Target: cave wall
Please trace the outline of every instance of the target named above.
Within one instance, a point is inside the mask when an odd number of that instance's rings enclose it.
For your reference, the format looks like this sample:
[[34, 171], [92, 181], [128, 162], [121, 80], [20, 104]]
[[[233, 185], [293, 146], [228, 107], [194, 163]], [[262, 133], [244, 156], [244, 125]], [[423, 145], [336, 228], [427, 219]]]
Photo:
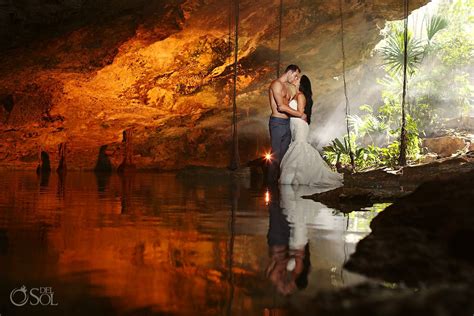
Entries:
[[[134, 162], [139, 168], [174, 169], [190, 165], [227, 166], [230, 154], [232, 106], [231, 102], [233, 51], [232, 22], [229, 18], [230, 2], [214, 0], [162, 1], [103, 0], [92, 2], [86, 0], [44, 1], [23, 0], [15, 1], [1, 0], [0, 5], [0, 46], [0, 168], [35, 168], [42, 150], [49, 153], [53, 168], [58, 164], [58, 145], [66, 142], [68, 167], [72, 169], [94, 169], [101, 146], [113, 166], [117, 167], [123, 159], [122, 132], [127, 129], [133, 130]], [[281, 56], [283, 69], [288, 63], [297, 63], [312, 81], [316, 102], [312, 129], [337, 132], [343, 129], [342, 113], [336, 111], [342, 86], [339, 7], [339, 1], [284, 0]], [[240, 2], [240, 13], [237, 96], [240, 161], [249, 161], [261, 155], [269, 146], [267, 124], [269, 112], [267, 87], [276, 74], [279, 1], [264, 0], [257, 3], [246, 0]], [[403, 15], [402, 2], [393, 0], [379, 1], [343, 0], [345, 31], [345, 41], [349, 84], [355, 82], [372, 49], [380, 39], [379, 33], [386, 20], [400, 19]], [[428, 1], [410, 1], [412, 11]]]

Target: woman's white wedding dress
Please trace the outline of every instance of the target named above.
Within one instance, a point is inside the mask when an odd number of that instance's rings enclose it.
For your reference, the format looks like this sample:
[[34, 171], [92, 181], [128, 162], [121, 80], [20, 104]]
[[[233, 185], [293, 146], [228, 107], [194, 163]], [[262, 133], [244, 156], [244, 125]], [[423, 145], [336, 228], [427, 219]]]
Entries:
[[[323, 186], [338, 187], [342, 185], [343, 179], [343, 175], [332, 171], [322, 158], [317, 150], [308, 142], [309, 126], [303, 119], [291, 117], [290, 122], [290, 126], [292, 137], [292, 141], [281, 162], [280, 168], [281, 172], [280, 179], [281, 184], [307, 185], [316, 186]], [[289, 105], [292, 109], [297, 110], [297, 104], [296, 100], [292, 100]]]
[[303, 196], [311, 195], [325, 191], [323, 189], [306, 186], [280, 185], [280, 206], [284, 215], [286, 215], [290, 228], [289, 249], [303, 249], [309, 240], [308, 235], [308, 225], [318, 229], [333, 229], [335, 224], [334, 219], [331, 215], [333, 210], [329, 208], [320, 202], [316, 202], [311, 199], [304, 199]]

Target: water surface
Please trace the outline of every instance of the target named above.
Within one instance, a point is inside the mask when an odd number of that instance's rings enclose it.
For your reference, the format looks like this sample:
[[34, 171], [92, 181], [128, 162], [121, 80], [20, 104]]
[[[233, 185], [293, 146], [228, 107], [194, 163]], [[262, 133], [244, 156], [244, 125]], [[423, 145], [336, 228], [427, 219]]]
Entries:
[[[260, 315], [269, 310], [303, 311], [318, 291], [334, 289], [364, 281], [364, 277], [343, 270], [342, 266], [354, 250], [357, 241], [369, 233], [369, 222], [378, 211], [356, 212], [346, 215], [311, 200], [300, 199], [300, 195], [315, 193], [321, 189], [289, 186], [269, 189], [257, 182], [215, 177], [180, 177], [173, 173], [157, 174], [138, 173], [130, 176], [106, 175], [97, 176], [93, 173], [70, 172], [63, 178], [53, 173], [48, 177], [39, 177], [31, 172], [1, 172], [0, 177], [0, 311], [2, 316], [17, 315], [149, 315], [157, 314], [188, 315]], [[272, 246], [275, 241], [292, 245], [305, 244], [309, 266], [305, 287], [283, 295], [282, 290], [288, 283], [288, 276], [280, 284], [269, 276], [275, 256]], [[34, 299], [30, 294], [24, 306], [13, 306], [9, 294], [24, 285], [28, 292], [35, 288], [48, 288], [40, 304], [32, 306]], [[13, 299], [22, 304], [23, 294], [15, 291]]]

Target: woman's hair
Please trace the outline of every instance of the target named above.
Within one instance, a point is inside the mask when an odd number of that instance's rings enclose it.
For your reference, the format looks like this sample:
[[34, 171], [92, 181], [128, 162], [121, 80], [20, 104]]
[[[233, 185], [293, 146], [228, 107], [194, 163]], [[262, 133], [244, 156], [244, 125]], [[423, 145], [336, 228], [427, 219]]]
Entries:
[[306, 103], [304, 111], [307, 117], [307, 123], [310, 124], [311, 120], [311, 116], [313, 103], [312, 94], [311, 83], [309, 79], [306, 75], [303, 75], [300, 80], [300, 84], [299, 89], [304, 95], [306, 99]]
[[310, 254], [309, 245], [309, 241], [305, 246], [304, 250], [303, 269], [300, 275], [295, 279], [295, 283], [298, 289], [305, 289], [308, 285], [308, 276], [311, 269]]

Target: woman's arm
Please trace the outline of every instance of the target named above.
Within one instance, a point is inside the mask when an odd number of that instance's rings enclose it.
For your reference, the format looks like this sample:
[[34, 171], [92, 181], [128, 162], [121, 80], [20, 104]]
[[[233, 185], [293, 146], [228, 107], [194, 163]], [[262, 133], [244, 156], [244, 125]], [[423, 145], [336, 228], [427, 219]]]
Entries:
[[299, 93], [297, 96], [297, 111], [304, 114], [305, 107], [306, 105], [306, 99], [303, 93]]

